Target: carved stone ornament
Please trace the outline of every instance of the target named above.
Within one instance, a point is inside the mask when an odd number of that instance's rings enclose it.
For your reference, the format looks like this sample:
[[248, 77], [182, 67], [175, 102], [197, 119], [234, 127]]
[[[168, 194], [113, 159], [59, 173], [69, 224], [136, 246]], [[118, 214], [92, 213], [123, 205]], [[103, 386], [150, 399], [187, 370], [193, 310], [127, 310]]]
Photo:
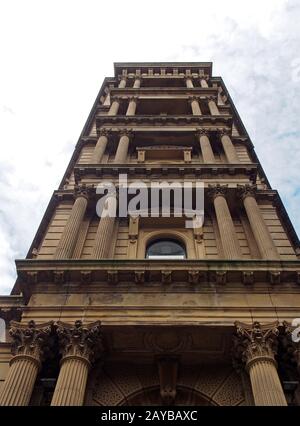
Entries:
[[49, 350], [50, 342], [49, 337], [53, 329], [53, 323], [52, 321], [36, 325], [34, 321], [32, 320], [25, 324], [14, 321], [10, 323], [11, 327], [9, 333], [12, 339], [12, 352], [14, 356], [29, 356], [36, 359], [39, 363], [44, 357], [45, 353]]
[[99, 131], [99, 137], [104, 136], [108, 137], [110, 132], [110, 130], [106, 128], [100, 128]]
[[75, 185], [74, 192], [74, 198], [83, 197], [87, 199], [92, 195], [90, 194], [94, 194], [95, 190], [93, 185], [90, 185], [83, 184], [79, 185]]
[[267, 359], [273, 361], [276, 366], [276, 363], [274, 356], [277, 352], [278, 341], [277, 337], [279, 334], [278, 325], [278, 321], [271, 323], [262, 325], [256, 321], [251, 325], [236, 321], [235, 323], [236, 329], [236, 333], [234, 337], [234, 360], [238, 363], [246, 363], [246, 368], [249, 369], [250, 365], [254, 362]]
[[188, 98], [188, 102], [191, 103], [194, 101], [198, 101], [197, 102], [199, 101], [199, 97], [195, 96], [189, 96]]
[[219, 129], [218, 134], [219, 132], [220, 137], [225, 136], [231, 136], [231, 132], [230, 130], [226, 128], [221, 128], [223, 129]]
[[237, 193], [239, 197], [243, 200], [247, 197], [250, 196], [255, 198], [255, 196], [257, 189], [257, 185], [252, 185], [248, 184], [244, 185], [239, 185], [238, 183], [237, 188]]
[[132, 129], [125, 129], [127, 128], [120, 130], [119, 134], [121, 139], [122, 136], [126, 136], [131, 140], [133, 137]]
[[218, 196], [221, 196], [226, 197], [226, 196], [228, 189], [228, 185], [222, 185], [218, 184], [214, 185], [209, 184], [208, 186], [209, 190], [208, 191], [208, 195], [213, 199], [214, 199]]
[[59, 340], [59, 347], [63, 358], [72, 357], [78, 357], [82, 358], [90, 364], [100, 357], [103, 352], [102, 340], [101, 323], [98, 321], [84, 325], [81, 320], [77, 320], [74, 325], [58, 321], [56, 330]]
[[200, 129], [197, 129], [196, 134], [197, 137], [205, 136], [209, 136], [209, 129], [202, 128], [198, 128]]
[[169, 405], [173, 404], [176, 396], [177, 375], [178, 369], [178, 359], [170, 357], [165, 357], [158, 360], [158, 366], [160, 385], [160, 394], [164, 405]]

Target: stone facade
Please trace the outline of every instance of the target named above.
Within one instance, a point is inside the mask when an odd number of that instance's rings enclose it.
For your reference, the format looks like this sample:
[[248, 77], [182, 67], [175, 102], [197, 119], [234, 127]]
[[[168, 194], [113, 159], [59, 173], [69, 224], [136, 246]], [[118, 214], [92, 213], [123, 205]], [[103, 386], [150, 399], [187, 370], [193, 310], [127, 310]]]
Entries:
[[[299, 349], [291, 338], [290, 322], [300, 316], [300, 282], [299, 241], [277, 192], [271, 188], [256, 155], [251, 141], [221, 78], [212, 76], [212, 63], [116, 63], [114, 77], [105, 78], [58, 190], [54, 192], [26, 259], [16, 261], [17, 279], [11, 295], [0, 297], [0, 312], [6, 323], [7, 337], [0, 345], [0, 405], [158, 405], [162, 404], [193, 405], [298, 405], [300, 391], [299, 380]], [[205, 213], [203, 224], [193, 228], [185, 227], [185, 217], [177, 217], [171, 208], [171, 216], [145, 217], [140, 214], [123, 217], [100, 217], [95, 213], [98, 200], [96, 185], [103, 180], [118, 184], [119, 174], [127, 175], [129, 183], [139, 179], [145, 182], [204, 182]], [[183, 258], [147, 258], [147, 251], [152, 242], [175, 241], [186, 252]]]

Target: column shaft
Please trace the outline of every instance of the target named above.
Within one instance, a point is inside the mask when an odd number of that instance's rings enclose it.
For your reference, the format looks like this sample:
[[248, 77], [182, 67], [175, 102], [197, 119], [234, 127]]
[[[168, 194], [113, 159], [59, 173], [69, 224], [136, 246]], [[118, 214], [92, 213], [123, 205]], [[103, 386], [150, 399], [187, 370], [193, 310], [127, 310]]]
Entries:
[[105, 217], [101, 217], [96, 233], [94, 246], [92, 256], [93, 259], [100, 259], [107, 258], [109, 254], [109, 250], [111, 245], [115, 219], [116, 218], [107, 216]]
[[186, 87], [188, 88], [192, 88], [194, 87], [192, 79], [189, 77], [187, 77], [186, 80]]
[[213, 151], [211, 145], [210, 141], [207, 135], [200, 135], [199, 139], [201, 151], [204, 163], [215, 163], [215, 159]]
[[239, 163], [239, 160], [237, 156], [236, 150], [233, 144], [229, 135], [226, 134], [221, 136], [221, 141], [227, 160], [230, 163]]
[[191, 101], [191, 106], [193, 115], [202, 115], [202, 114], [198, 100], [195, 99]]
[[101, 135], [98, 139], [97, 143], [94, 150], [91, 162], [94, 164], [97, 164], [101, 162], [103, 155], [105, 152], [108, 140], [107, 136], [105, 135]]
[[125, 88], [126, 86], [126, 77], [125, 77], [121, 78], [121, 79], [118, 87], [121, 88]]
[[214, 204], [220, 235], [225, 258], [228, 259], [238, 259], [242, 258], [241, 252], [235, 229], [229, 209], [225, 197], [221, 195], [217, 195], [214, 199]]
[[128, 105], [127, 111], [126, 114], [127, 116], [131, 116], [135, 115], [135, 114], [137, 103], [135, 99], [131, 99]]
[[127, 158], [128, 153], [129, 141], [129, 137], [126, 135], [122, 135], [120, 139], [114, 161], [116, 163], [125, 163]]
[[51, 403], [51, 406], [83, 406], [89, 368], [89, 364], [84, 358], [76, 357], [68, 357], [63, 360], [53, 396]]
[[200, 84], [202, 88], [207, 88], [209, 87], [207, 82], [205, 78], [201, 78], [200, 80]]
[[77, 197], [72, 208], [72, 210], [65, 227], [54, 256], [55, 259], [67, 259], [71, 258], [76, 244], [78, 234], [86, 209], [88, 201], [86, 197], [81, 195]]
[[117, 115], [119, 107], [120, 104], [118, 100], [114, 100], [112, 103], [108, 112], [108, 115]]
[[211, 115], [220, 115], [220, 113], [215, 101], [210, 99], [208, 102], [208, 105]]
[[255, 403], [256, 406], [286, 406], [287, 404], [286, 400], [278, 375], [275, 365], [274, 360], [265, 358], [266, 359], [260, 359], [256, 361], [252, 361], [249, 370], [250, 379]]
[[39, 369], [39, 362], [35, 358], [28, 356], [17, 357], [13, 358], [0, 394], [0, 406], [27, 406], [29, 403]]
[[133, 88], [140, 88], [141, 80], [139, 77], [137, 77], [134, 82]]
[[244, 205], [251, 227], [254, 236], [261, 254], [262, 258], [266, 259], [270, 259], [277, 260], [280, 258], [271, 236], [267, 227], [255, 198], [251, 195], [244, 197]]

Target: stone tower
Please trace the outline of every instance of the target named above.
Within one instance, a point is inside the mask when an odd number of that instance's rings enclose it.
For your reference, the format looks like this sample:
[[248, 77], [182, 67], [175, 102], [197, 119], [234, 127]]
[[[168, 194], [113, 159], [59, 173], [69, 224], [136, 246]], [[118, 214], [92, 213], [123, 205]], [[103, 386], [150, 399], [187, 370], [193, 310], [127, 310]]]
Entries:
[[[16, 261], [17, 280], [11, 295], [0, 297], [1, 317], [6, 321], [7, 339], [0, 343], [0, 405], [149, 405], [153, 404], [238, 405], [275, 405], [298, 404], [297, 344], [291, 340], [290, 323], [300, 312], [300, 280], [299, 241], [277, 192], [271, 188], [255, 153], [252, 144], [221, 77], [212, 77], [212, 63], [114, 63], [114, 76], [105, 78], [59, 187], [53, 194], [26, 259]], [[170, 215], [131, 214], [99, 217], [95, 209], [100, 198], [96, 185], [104, 181], [114, 183], [116, 190], [107, 197], [117, 205], [120, 201], [119, 175], [126, 176], [128, 182], [142, 181], [146, 184], [165, 182], [171, 183], [202, 182], [204, 186], [204, 222], [190, 228], [186, 227], [186, 217], [176, 215], [174, 210], [175, 196], [171, 197]]]

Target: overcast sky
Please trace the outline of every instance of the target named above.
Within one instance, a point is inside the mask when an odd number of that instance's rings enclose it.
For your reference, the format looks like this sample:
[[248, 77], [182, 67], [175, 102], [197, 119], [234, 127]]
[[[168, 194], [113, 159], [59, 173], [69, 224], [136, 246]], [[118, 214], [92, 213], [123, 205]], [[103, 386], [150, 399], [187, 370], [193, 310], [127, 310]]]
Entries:
[[206, 1], [136, 1], [48, 0], [30, 1], [0, 0], [0, 35], [1, 55], [0, 78], [0, 126], [1, 144], [0, 167], [0, 293], [8, 294], [15, 280], [14, 259], [25, 257], [53, 190], [57, 188], [104, 77], [113, 75], [113, 61], [213, 61], [213, 76], [221, 75], [231, 94], [273, 188], [278, 189], [296, 229], [300, 233], [300, 36], [300, 3], [294, 0]]

